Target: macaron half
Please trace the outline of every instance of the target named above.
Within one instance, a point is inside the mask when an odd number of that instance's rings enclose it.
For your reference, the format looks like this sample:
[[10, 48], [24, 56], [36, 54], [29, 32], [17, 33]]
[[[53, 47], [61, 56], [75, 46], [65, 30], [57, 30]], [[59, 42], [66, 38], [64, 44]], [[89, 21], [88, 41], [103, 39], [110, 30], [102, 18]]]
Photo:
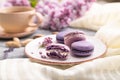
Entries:
[[53, 43], [49, 45], [46, 47], [46, 49], [47, 53], [46, 51], [47, 56], [54, 59], [65, 60], [67, 59], [68, 54], [70, 54], [70, 50], [69, 47], [63, 44], [55, 43]]

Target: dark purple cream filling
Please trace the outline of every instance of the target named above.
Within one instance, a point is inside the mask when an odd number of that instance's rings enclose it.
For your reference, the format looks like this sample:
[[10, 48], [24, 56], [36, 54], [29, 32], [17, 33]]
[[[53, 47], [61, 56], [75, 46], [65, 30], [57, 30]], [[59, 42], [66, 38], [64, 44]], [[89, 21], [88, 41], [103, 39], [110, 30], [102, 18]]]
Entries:
[[51, 49], [55, 50], [53, 49], [57, 50], [61, 50], [63, 52], [64, 51], [65, 52], [69, 52], [69, 50], [67, 50], [64, 46], [54, 45], [49, 45], [51, 46], [47, 46], [46, 49], [47, 50], [51, 50]]
[[46, 51], [48, 52], [46, 53], [48, 57], [54, 58], [57, 59], [65, 60], [68, 54], [66, 53], [63, 54], [63, 51], [59, 50], [55, 51], [57, 50], [48, 50], [50, 51]]
[[56, 59], [65, 60], [67, 58], [68, 54], [69, 52], [70, 54], [70, 50], [66, 48], [68, 47], [66, 46], [67, 47], [60, 45], [50, 44], [52, 45], [47, 46], [46, 49], [47, 52], [46, 53], [48, 57]]

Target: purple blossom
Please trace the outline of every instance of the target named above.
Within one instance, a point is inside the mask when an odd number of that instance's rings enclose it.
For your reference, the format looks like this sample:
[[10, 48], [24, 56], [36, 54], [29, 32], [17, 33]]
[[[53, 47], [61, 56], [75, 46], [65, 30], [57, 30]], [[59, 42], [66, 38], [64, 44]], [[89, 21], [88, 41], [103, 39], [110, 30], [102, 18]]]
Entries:
[[63, 2], [62, 3], [58, 3], [56, 0], [54, 1], [50, 1], [46, 0], [43, 2], [44, 1], [40, 1], [36, 7], [36, 10], [44, 15], [45, 19], [41, 26], [43, 28], [52, 30], [56, 31], [57, 29], [58, 31], [66, 27], [68, 27], [70, 22], [84, 15], [87, 10], [89, 10], [89, 9], [91, 6], [94, 1], [95, 3], [95, 0], [63, 0]]
[[0, 8], [7, 7], [13, 6], [12, 5], [12, 4], [8, 2], [4, 2], [0, 4]]
[[30, 6], [30, 4], [29, 0], [7, 0], [7, 2], [11, 4], [13, 6]]
[[[68, 27], [70, 22], [78, 18], [79, 18], [84, 15], [86, 11], [88, 11], [91, 6], [94, 1], [95, 3], [95, 0], [62, 0], [61, 4], [60, 2], [57, 1], [59, 0], [39, 0], [39, 3], [38, 1], [36, 8], [35, 6], [36, 11], [40, 13], [44, 16], [44, 20], [42, 24], [41, 23], [41, 28], [47, 29], [55, 31], [58, 31], [66, 27]], [[6, 5], [9, 6], [31, 6], [30, 1], [28, 0], [7, 0], [7, 1]]]
[[4, 57], [2, 58], [6, 59], [7, 58], [9, 53], [14, 51], [15, 48], [11, 47], [5, 50], [4, 51]]

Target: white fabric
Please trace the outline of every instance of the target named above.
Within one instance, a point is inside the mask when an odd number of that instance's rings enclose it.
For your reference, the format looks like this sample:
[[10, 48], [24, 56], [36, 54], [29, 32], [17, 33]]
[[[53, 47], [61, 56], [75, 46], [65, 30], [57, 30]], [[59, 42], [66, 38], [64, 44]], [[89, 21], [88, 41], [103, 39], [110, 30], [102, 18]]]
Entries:
[[98, 29], [99, 31], [99, 27], [100, 28], [104, 25], [110, 23], [115, 20], [119, 18], [120, 18], [120, 14], [119, 16], [120, 12], [120, 3], [112, 3], [102, 4], [94, 3], [90, 10], [91, 11], [89, 11], [82, 17], [78, 19], [71, 22], [70, 25], [71, 27], [84, 28], [85, 28], [97, 31]]
[[100, 38], [107, 46], [108, 48], [106, 56], [107, 54], [107, 56], [118, 55], [120, 54], [120, 3], [118, 2], [119, 3], [114, 3], [100, 4], [94, 3], [92, 7], [85, 15], [84, 17], [83, 15], [83, 17], [76, 20], [70, 23], [71, 26], [74, 27], [81, 28], [85, 28], [93, 30], [96, 30], [97, 32], [95, 36], [98, 38]]
[[120, 78], [120, 63], [119, 65], [120, 59], [120, 54], [119, 56], [109, 57], [98, 59], [88, 62], [77, 65], [70, 68], [65, 69], [57, 68], [57, 66], [51, 66], [39, 64], [30, 62], [28, 59], [11, 59], [0, 61], [0, 80], [119, 80]]
[[[0, 80], [119, 80], [120, 78], [120, 22], [118, 12], [120, 11], [120, 7], [117, 12], [115, 9], [114, 16], [112, 14], [114, 13], [109, 13], [109, 15], [111, 15], [109, 19], [106, 17], [108, 17], [106, 13], [105, 15], [102, 14], [101, 17], [99, 13], [99, 12], [96, 12], [98, 15], [95, 16], [95, 12], [91, 12], [98, 9], [97, 8], [92, 10], [86, 14], [87, 15], [91, 18], [83, 25], [81, 26], [78, 25], [80, 24], [79, 21], [75, 23], [79, 26], [76, 27], [84, 27], [89, 29], [98, 30], [98, 31], [95, 36], [95, 37], [99, 38], [107, 45], [108, 49], [106, 55], [106, 57], [97, 59], [74, 66], [71, 67], [67, 66], [53, 66], [40, 64], [29, 61], [29, 59], [11, 59], [1, 60], [0, 63]], [[106, 23], [110, 21], [113, 20], [114, 22], [110, 24], [108, 23]], [[110, 9], [102, 13], [107, 12], [108, 13]], [[83, 20], [86, 20], [87, 16], [86, 18], [82, 18]], [[91, 17], [90, 16], [91, 13], [91, 16], [94, 15], [95, 17]], [[99, 5], [97, 6], [101, 7], [103, 6]], [[103, 26], [101, 28], [101, 25], [105, 25]], [[87, 23], [88, 21], [89, 23], [88, 25]], [[102, 11], [102, 10], [103, 9], [99, 10]], [[114, 7], [112, 4], [111, 5]], [[109, 9], [109, 4], [108, 7]], [[84, 21], [82, 22], [85, 23]], [[117, 6], [119, 6], [118, 4]], [[107, 19], [108, 21], [106, 21]], [[106, 22], [104, 22], [105, 20]], [[112, 10], [113, 12], [113, 9]], [[103, 12], [100, 12], [101, 13]]]
[[103, 27], [99, 30], [98, 31], [96, 34], [96, 37], [97, 35], [100, 39], [104, 41], [106, 45], [110, 48], [119, 48], [120, 46], [120, 23], [116, 24], [118, 23], [114, 24], [108, 24]]
[[117, 20], [112, 23], [107, 24], [100, 28], [100, 31], [99, 29], [95, 35], [95, 37], [99, 38], [100, 39], [106, 44], [108, 48], [107, 52], [107, 56], [112, 55], [118, 55], [119, 54], [120, 56], [120, 19], [118, 20]]

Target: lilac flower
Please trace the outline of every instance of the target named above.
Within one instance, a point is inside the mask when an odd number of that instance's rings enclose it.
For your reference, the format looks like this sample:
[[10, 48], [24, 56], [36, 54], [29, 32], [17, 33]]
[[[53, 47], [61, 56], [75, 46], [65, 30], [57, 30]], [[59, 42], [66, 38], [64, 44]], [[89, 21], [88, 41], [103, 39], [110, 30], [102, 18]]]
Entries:
[[4, 53], [4, 54], [3, 58], [6, 59], [7, 58], [9, 53], [14, 51], [15, 48], [11, 47], [3, 51]]
[[12, 5], [12, 4], [8, 2], [4, 2], [0, 4], [0, 8], [7, 7], [13, 6]]
[[30, 6], [30, 4], [29, 0], [8, 0], [7, 2], [14, 6]]
[[44, 1], [40, 1], [36, 7], [36, 10], [44, 15], [45, 19], [41, 26], [43, 28], [52, 30], [56, 31], [57, 29], [58, 31], [66, 27], [68, 27], [70, 22], [84, 15], [87, 10], [89, 10], [89, 8], [90, 8], [92, 4], [95, 0], [63, 0], [63, 2], [62, 3], [58, 3], [56, 0], [54, 1], [50, 1], [46, 0], [43, 2]]
[[[62, 0], [61, 4], [60, 2], [57, 1], [59, 0], [8, 0], [7, 2], [7, 6], [9, 2], [9, 5], [16, 6], [32, 6], [36, 5], [35, 10], [36, 8], [36, 11], [40, 13], [44, 16], [44, 20], [42, 24], [41, 23], [41, 28], [47, 29], [55, 31], [58, 31], [66, 27], [68, 27], [70, 22], [78, 18], [79, 18], [84, 15], [86, 11], [88, 11], [91, 6], [94, 1], [95, 3], [95, 0]], [[36, 4], [37, 2], [37, 6]]]

